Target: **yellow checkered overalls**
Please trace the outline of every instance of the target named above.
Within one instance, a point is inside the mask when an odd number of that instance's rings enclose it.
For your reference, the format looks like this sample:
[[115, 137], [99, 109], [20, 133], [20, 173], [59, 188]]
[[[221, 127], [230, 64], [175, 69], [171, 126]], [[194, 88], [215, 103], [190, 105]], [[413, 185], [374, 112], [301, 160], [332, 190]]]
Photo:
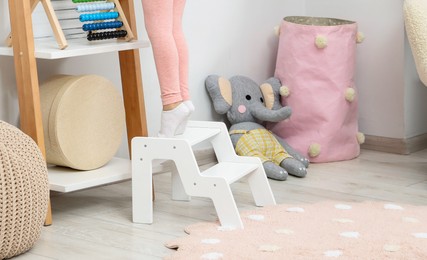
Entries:
[[256, 129], [252, 130], [234, 130], [230, 131], [230, 135], [235, 134], [244, 134], [238, 141], [235, 149], [237, 154], [243, 156], [255, 156], [260, 158], [263, 163], [266, 161], [271, 161], [278, 165], [285, 159], [291, 157], [285, 150], [282, 145], [278, 142], [274, 136], [269, 130], [265, 129]]

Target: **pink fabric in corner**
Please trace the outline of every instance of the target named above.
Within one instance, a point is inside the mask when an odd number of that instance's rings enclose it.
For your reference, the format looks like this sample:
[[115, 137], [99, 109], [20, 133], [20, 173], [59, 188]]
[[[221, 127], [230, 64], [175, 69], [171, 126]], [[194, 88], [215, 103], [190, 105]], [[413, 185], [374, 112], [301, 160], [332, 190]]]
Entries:
[[[358, 128], [357, 115], [358, 103], [356, 94], [352, 102], [346, 99], [346, 93], [349, 87], [355, 89], [354, 80], [357, 28], [357, 24], [353, 22], [341, 25], [318, 26], [297, 24], [293, 22], [287, 22], [286, 17], [281, 26], [278, 54], [275, 74], [290, 91], [290, 95], [282, 100], [282, 105], [289, 105], [292, 109], [293, 113], [290, 119], [270, 126], [271, 130], [284, 139], [298, 151], [309, 157], [311, 162], [328, 162], [352, 159], [358, 156], [360, 152], [360, 146], [357, 139]], [[308, 153], [311, 144], [320, 144], [320, 154], [311, 158]], [[316, 45], [316, 41], [319, 37], [327, 42], [326, 47]]]

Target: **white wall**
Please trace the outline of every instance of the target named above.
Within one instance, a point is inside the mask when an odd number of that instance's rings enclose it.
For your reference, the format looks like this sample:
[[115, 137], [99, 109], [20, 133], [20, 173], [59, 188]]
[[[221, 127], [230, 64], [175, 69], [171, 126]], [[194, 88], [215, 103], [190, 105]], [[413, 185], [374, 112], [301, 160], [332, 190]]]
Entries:
[[[263, 80], [273, 75], [277, 48], [277, 38], [272, 30], [276, 27], [284, 16], [292, 14], [304, 14], [303, 1], [297, 0], [251, 0], [249, 5], [247, 0], [218, 0], [214, 1], [208, 0], [199, 0], [195, 1], [189, 0], [186, 7], [183, 22], [190, 53], [190, 92], [196, 108], [193, 118], [199, 120], [216, 120], [220, 118], [212, 109], [211, 102], [205, 90], [204, 81], [209, 74], [220, 74], [228, 77], [238, 74], [246, 75], [257, 81]], [[142, 65], [144, 81], [144, 91], [147, 97], [157, 97], [145, 100], [148, 113], [149, 130], [150, 134], [155, 134], [159, 126], [160, 106], [159, 89], [153, 61], [151, 49], [143, 49], [142, 54]], [[146, 38], [145, 30], [141, 25], [139, 29], [142, 34], [141, 38]], [[143, 23], [142, 18], [139, 24]]]
[[360, 31], [364, 33], [366, 37], [365, 42], [358, 46], [357, 65], [355, 82], [359, 91], [359, 128], [364, 133], [370, 135], [394, 138], [410, 138], [427, 132], [427, 119], [424, 115], [427, 110], [427, 88], [423, 87], [416, 73], [411, 51], [408, 45], [404, 29], [404, 23], [402, 10], [403, 0], [322, 0], [306, 0], [307, 16], [324, 16], [341, 18], [356, 21]]
[[[9, 57], [0, 56], [0, 120], [6, 121], [15, 125], [17, 124], [18, 108], [16, 97], [16, 92], [14, 74], [13, 62], [13, 58]], [[0, 42], [3, 42], [7, 35], [10, 30], [9, 20], [8, 9], [7, 1], [0, 1]]]
[[[221, 120], [212, 109], [211, 103], [204, 87], [204, 80], [210, 74], [220, 74], [228, 77], [238, 74], [247, 75], [257, 81], [261, 81], [273, 75], [277, 45], [277, 38], [273, 33], [274, 26], [279, 25], [282, 18], [289, 15], [304, 15], [333, 17], [353, 20], [359, 23], [359, 28], [366, 36], [365, 42], [358, 46], [357, 60], [356, 83], [359, 90], [359, 128], [364, 134], [396, 138], [410, 137], [427, 132], [427, 123], [423, 116], [426, 110], [427, 90], [417, 81], [411, 53], [405, 41], [402, 13], [402, 0], [241, 0], [188, 0], [184, 17], [184, 26], [190, 51], [190, 92], [197, 109], [192, 118], [198, 120]], [[39, 76], [41, 82], [51, 75], [61, 73], [75, 74], [94, 73], [109, 78], [120, 88], [118, 65], [115, 53], [51, 61], [38, 60]], [[142, 71], [149, 132], [150, 135], [155, 135], [158, 129], [161, 107], [159, 89], [151, 49], [141, 49]], [[14, 124], [18, 123], [18, 110], [12, 57], [0, 57], [0, 119]], [[0, 39], [4, 38], [9, 31], [7, 10], [7, 1], [0, 1]], [[139, 38], [146, 38], [143, 22], [141, 2], [135, 0]], [[127, 156], [127, 149], [124, 142], [119, 154], [123, 156]]]
[[404, 45], [403, 24], [401, 0], [333, 0], [325, 1], [307, 0], [307, 15], [318, 16], [336, 17], [356, 21], [360, 31], [364, 33], [366, 38], [363, 44], [358, 45], [356, 76], [355, 80], [359, 93], [359, 129], [366, 134], [380, 136], [400, 138], [404, 137], [404, 104], [403, 100], [404, 90], [403, 74], [404, 76], [403, 51]]

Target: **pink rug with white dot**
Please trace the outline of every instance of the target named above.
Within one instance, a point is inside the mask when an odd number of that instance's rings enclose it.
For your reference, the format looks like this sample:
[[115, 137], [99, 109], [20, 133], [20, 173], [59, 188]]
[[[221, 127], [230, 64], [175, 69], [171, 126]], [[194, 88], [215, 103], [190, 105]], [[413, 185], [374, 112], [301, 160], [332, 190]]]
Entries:
[[222, 227], [217, 223], [197, 223], [186, 228], [187, 236], [165, 243], [168, 248], [177, 248], [177, 251], [164, 259], [293, 259], [421, 259], [427, 259], [427, 206], [419, 206], [382, 202], [349, 203], [345, 202], [324, 202], [320, 203], [296, 205], [282, 205], [260, 208], [255, 210], [242, 212], [241, 215], [245, 228], [240, 230], [229, 227]]

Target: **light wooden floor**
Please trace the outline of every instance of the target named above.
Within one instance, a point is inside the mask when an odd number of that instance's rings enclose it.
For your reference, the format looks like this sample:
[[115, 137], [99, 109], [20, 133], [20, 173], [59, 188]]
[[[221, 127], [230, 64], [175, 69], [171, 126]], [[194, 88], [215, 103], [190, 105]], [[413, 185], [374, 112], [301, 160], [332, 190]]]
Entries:
[[[170, 200], [170, 174], [161, 174], [154, 177], [156, 192], [154, 219], [155, 223], [151, 225], [131, 223], [131, 182], [127, 182], [66, 194], [56, 194], [52, 196], [53, 218], [53, 226], [43, 228], [41, 237], [33, 249], [16, 259], [29, 259], [33, 260], [50, 259], [139, 259], [159, 259], [172, 252], [163, 246], [165, 242], [185, 235], [183, 228], [190, 224], [202, 221], [212, 221], [216, 219], [216, 213], [210, 200], [195, 197], [191, 202], [177, 202]], [[407, 156], [363, 150], [359, 158], [349, 161], [310, 165], [308, 176], [304, 179], [289, 177], [286, 182], [270, 181], [277, 203], [309, 203], [327, 200], [356, 201], [365, 201], [380, 200], [421, 205], [427, 205], [427, 149]], [[232, 186], [240, 210], [255, 208], [248, 187], [245, 183], [237, 183]]]

